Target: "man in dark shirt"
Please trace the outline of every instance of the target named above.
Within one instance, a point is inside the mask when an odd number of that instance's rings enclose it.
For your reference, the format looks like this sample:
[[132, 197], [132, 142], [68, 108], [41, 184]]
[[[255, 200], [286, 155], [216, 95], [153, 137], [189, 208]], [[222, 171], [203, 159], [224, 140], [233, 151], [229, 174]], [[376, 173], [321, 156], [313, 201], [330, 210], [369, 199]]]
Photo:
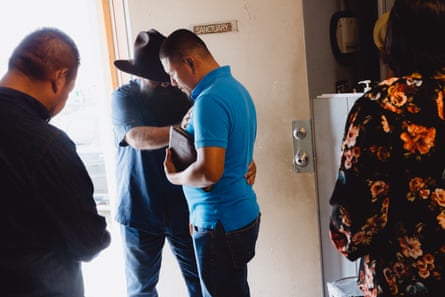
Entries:
[[161, 266], [163, 248], [167, 240], [180, 267], [190, 297], [202, 296], [191, 236], [189, 232], [188, 210], [182, 188], [169, 183], [164, 173], [162, 165], [165, 157], [165, 148], [168, 144], [170, 125], [178, 125], [192, 104], [186, 95], [169, 84], [170, 77], [163, 71], [159, 56], [159, 48], [165, 37], [156, 30], [152, 29], [139, 33], [135, 41], [134, 58], [130, 60], [116, 60], [115, 65], [119, 70], [137, 76], [116, 89], [112, 94], [112, 121], [117, 155], [116, 159], [117, 199], [116, 220], [120, 223], [125, 256], [128, 297], [158, 296], [157, 289]]
[[93, 196], [93, 186], [90, 178], [76, 151], [75, 145], [64, 132], [49, 124], [49, 119], [62, 110], [74, 85], [79, 64], [79, 54], [76, 46], [69, 36], [56, 29], [44, 28], [31, 33], [23, 40], [14, 51], [9, 61], [8, 71], [0, 81], [0, 196], [2, 208], [0, 219], [0, 232], [3, 238], [0, 247], [0, 263], [1, 295], [19, 297], [50, 296], [83, 297], [84, 291], [81, 270], [81, 261], [89, 261], [110, 244], [110, 236], [106, 229], [105, 219], [98, 215]]

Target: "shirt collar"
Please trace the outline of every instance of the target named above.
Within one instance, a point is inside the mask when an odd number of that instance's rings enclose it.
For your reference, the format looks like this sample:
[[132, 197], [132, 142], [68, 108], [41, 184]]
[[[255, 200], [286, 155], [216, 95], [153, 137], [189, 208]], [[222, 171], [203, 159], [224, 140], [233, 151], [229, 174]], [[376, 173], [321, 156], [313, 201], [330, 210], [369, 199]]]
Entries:
[[196, 100], [203, 90], [207, 88], [218, 78], [224, 76], [230, 75], [231, 71], [230, 66], [221, 66], [211, 71], [204, 76], [198, 83], [192, 91], [191, 95], [191, 99]]
[[33, 97], [28, 95], [27, 94], [11, 88], [4, 87], [0, 87], [0, 93], [2, 93], [8, 96], [9, 95], [14, 96], [15, 100], [20, 100], [19, 104], [21, 104], [25, 105], [30, 109], [36, 112], [37, 115], [43, 120], [47, 122], [51, 119], [51, 115], [47, 108], [39, 101]]

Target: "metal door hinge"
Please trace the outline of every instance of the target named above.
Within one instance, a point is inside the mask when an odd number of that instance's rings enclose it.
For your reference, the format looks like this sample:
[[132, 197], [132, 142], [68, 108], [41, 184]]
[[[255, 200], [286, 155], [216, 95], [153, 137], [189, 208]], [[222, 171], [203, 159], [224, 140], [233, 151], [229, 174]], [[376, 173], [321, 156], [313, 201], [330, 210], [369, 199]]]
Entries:
[[294, 120], [292, 123], [292, 134], [294, 154], [293, 160], [295, 171], [298, 173], [306, 173], [314, 171], [313, 164], [312, 147], [312, 143], [311, 120]]

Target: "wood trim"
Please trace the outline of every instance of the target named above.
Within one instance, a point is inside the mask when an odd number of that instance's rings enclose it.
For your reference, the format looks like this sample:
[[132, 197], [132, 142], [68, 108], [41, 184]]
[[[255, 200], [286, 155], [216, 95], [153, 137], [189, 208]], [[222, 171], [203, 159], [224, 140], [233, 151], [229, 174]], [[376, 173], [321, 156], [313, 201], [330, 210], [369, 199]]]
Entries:
[[126, 7], [126, 0], [101, 0], [103, 10], [106, 33], [107, 45], [109, 49], [109, 61], [112, 77], [112, 85], [114, 90], [116, 88], [131, 77], [130, 75], [117, 70], [113, 63], [117, 59], [128, 59], [130, 56], [130, 52], [128, 42]]
[[110, 70], [112, 87], [114, 89], [119, 85], [117, 71], [113, 65], [113, 61], [115, 60], [116, 55], [116, 51], [115, 51], [113, 34], [112, 13], [109, 0], [101, 0], [101, 3], [104, 23], [105, 33], [106, 45], [109, 53], [108, 58], [108, 65]]

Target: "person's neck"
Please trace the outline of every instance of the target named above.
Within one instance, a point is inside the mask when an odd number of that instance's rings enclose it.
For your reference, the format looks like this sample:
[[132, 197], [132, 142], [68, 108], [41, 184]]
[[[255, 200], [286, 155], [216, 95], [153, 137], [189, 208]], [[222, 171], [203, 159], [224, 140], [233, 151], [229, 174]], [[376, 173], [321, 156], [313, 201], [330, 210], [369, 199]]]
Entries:
[[50, 103], [47, 99], [48, 97], [46, 93], [48, 82], [44, 81], [39, 81], [31, 79], [27, 76], [19, 71], [13, 70], [9, 70], [3, 77], [0, 81], [0, 87], [4, 87], [8, 88], [13, 89], [26, 94], [32, 97], [40, 102], [49, 109]]
[[200, 69], [200, 80], [209, 73], [220, 67], [220, 66], [214, 59], [210, 59], [207, 63], [203, 63]]

